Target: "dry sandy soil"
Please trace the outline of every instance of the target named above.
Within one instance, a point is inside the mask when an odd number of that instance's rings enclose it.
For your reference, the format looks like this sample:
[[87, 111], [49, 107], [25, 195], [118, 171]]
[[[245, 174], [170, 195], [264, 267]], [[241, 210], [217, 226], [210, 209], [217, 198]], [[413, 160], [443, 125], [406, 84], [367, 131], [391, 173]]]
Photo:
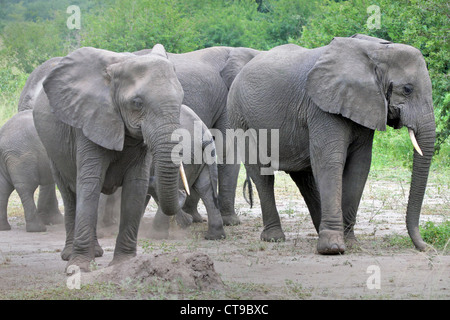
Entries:
[[[394, 244], [393, 240], [406, 234], [404, 215], [408, 192], [408, 177], [396, 177], [397, 173], [372, 172], [361, 203], [355, 232], [360, 243], [343, 255], [325, 256], [317, 254], [315, 249], [317, 237], [305, 205], [298, 191], [288, 177], [282, 173], [277, 173], [277, 201], [287, 242], [270, 243], [259, 241], [262, 223], [258, 198], [252, 210], [246, 203], [238, 190], [237, 207], [242, 224], [226, 227], [227, 239], [219, 241], [208, 241], [203, 239], [206, 223], [196, 224], [183, 231], [172, 222], [169, 240], [153, 240], [149, 238], [155, 205], [150, 204], [143, 219], [139, 234], [138, 257], [148, 262], [134, 262], [138, 273], [127, 273], [121, 278], [113, 277], [108, 264], [112, 260], [116, 230], [102, 231], [103, 236], [99, 241], [105, 251], [103, 257], [97, 258], [91, 273], [80, 275], [81, 289], [68, 289], [68, 276], [64, 272], [66, 264], [60, 257], [65, 237], [64, 227], [60, 225], [49, 226], [46, 233], [26, 233], [21, 204], [16, 195], [10, 200], [9, 215], [12, 231], [0, 232], [0, 299], [230, 299], [445, 299], [450, 299], [450, 251], [436, 250], [431, 245], [427, 252], [418, 252], [410, 244], [402, 245]], [[450, 217], [450, 195], [448, 181], [435, 173], [427, 190], [421, 222], [428, 221], [442, 222]], [[196, 280], [208, 280], [214, 278], [215, 284], [210, 286]], [[194, 255], [201, 263], [193, 264], [189, 255]], [[99, 272], [112, 275], [98, 278]], [[166, 276], [173, 270], [177, 271], [174, 276]], [[193, 279], [182, 278], [184, 272]], [[201, 213], [206, 217], [205, 209], [201, 207]], [[152, 261], [160, 267], [150, 267]]]

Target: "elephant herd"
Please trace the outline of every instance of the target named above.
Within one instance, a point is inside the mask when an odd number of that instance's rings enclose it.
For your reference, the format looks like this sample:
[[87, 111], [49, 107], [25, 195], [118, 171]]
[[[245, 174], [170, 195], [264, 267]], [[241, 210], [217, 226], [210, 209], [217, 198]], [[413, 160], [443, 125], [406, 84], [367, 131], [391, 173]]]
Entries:
[[[263, 221], [262, 241], [277, 241], [285, 239], [275, 202], [274, 175], [263, 169], [282, 170], [289, 174], [302, 194], [318, 234], [317, 252], [323, 254], [340, 254], [355, 240], [354, 229], [356, 214], [370, 167], [374, 130], [386, 130], [386, 124], [395, 128], [408, 127], [415, 150], [410, 191], [406, 215], [407, 229], [417, 249], [423, 250], [426, 246], [418, 231], [419, 218], [434, 146], [435, 130], [431, 83], [423, 55], [413, 47], [363, 35], [355, 35], [348, 38], [335, 38], [326, 46], [309, 50], [293, 44], [279, 46], [265, 52], [249, 48], [213, 47], [181, 54], [167, 53], [162, 45], [132, 53], [119, 53], [88, 47], [78, 49], [64, 57], [52, 58], [37, 68], [28, 79], [19, 100], [19, 111], [0, 130], [0, 230], [10, 230], [7, 218], [8, 197], [15, 189], [23, 203], [27, 232], [45, 231], [45, 225], [65, 222], [66, 240], [62, 258], [88, 272], [91, 261], [103, 253], [97, 239], [97, 223], [106, 208], [100, 205], [108, 197], [119, 196], [120, 222], [112, 265], [136, 255], [139, 224], [151, 196], [159, 206], [152, 226], [163, 237], [167, 237], [170, 216], [175, 216], [178, 222], [185, 225], [203, 220], [196, 209], [201, 198], [207, 212], [208, 230], [204, 238], [212, 240], [225, 238], [224, 225], [239, 224], [235, 209], [235, 195], [241, 160], [259, 195]], [[246, 143], [232, 146], [254, 157], [230, 157], [229, 134], [238, 131], [251, 132]], [[260, 145], [267, 130], [278, 137], [277, 144]], [[54, 183], [60, 191], [64, 206], [64, 216], [59, 212]], [[269, 165], [260, 154], [262, 149], [276, 156]], [[39, 197], [37, 207], [32, 196], [39, 185]], [[248, 148], [252, 140], [260, 142], [254, 149]]]

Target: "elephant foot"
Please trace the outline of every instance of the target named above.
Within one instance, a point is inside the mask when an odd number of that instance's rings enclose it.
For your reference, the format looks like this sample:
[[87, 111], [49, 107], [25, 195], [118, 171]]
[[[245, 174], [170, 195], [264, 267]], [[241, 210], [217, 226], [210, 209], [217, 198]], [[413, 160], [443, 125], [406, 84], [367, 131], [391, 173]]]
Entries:
[[64, 222], [64, 218], [62, 214], [59, 212], [56, 213], [45, 214], [41, 214], [40, 216], [41, 220], [45, 225], [52, 225], [61, 224]]
[[[71, 259], [73, 250], [73, 245], [71, 244], [65, 246], [61, 253], [61, 257], [63, 261], [68, 261]], [[98, 241], [95, 246], [95, 257], [102, 257], [104, 252], [100, 245], [99, 246]]]
[[261, 234], [261, 237], [260, 237], [262, 241], [273, 242], [284, 242], [285, 240], [285, 236], [280, 226], [276, 227], [275, 227], [268, 229], [264, 229]]
[[0, 231], [7, 231], [11, 230], [11, 227], [9, 223], [7, 222], [9, 221], [4, 221], [6, 222], [1, 222], [0, 225]]
[[189, 214], [188, 214], [183, 211], [179, 212], [181, 213], [176, 214], [176, 219], [177, 223], [181, 228], [185, 229], [190, 226], [193, 222], [193, 217]]
[[218, 228], [210, 228], [206, 234], [205, 237], [206, 240], [218, 240], [225, 239], [226, 237], [225, 231], [222, 226]]
[[232, 214], [228, 215], [222, 215], [223, 225], [227, 226], [231, 226], [238, 225], [240, 224], [240, 220], [238, 216], [235, 214]]
[[69, 261], [70, 258], [72, 254], [73, 248], [73, 246], [71, 245], [65, 245], [65, 246], [61, 253], [61, 257], [63, 261]]
[[358, 246], [358, 242], [356, 237], [353, 232], [354, 231], [351, 231], [345, 234], [344, 235], [345, 244], [346, 248], [351, 249]]
[[126, 254], [114, 255], [113, 260], [107, 265], [110, 266], [116, 265], [133, 258], [136, 257], [136, 253], [132, 253], [134, 254]]
[[70, 258], [70, 259], [66, 266], [65, 272], [69, 275], [70, 275], [77, 270], [70, 266], [75, 266], [79, 268], [79, 271], [85, 272], [89, 272], [91, 271], [90, 267], [93, 260], [89, 258], [82, 255], [77, 255], [75, 256]]
[[194, 212], [190, 212], [188, 213], [192, 216], [193, 220], [193, 223], [201, 223], [205, 221], [202, 216], [201, 216], [197, 210]]
[[[34, 221], [30, 222], [26, 222], [26, 231], [29, 232], [44, 232], [47, 230], [44, 224], [40, 221]], [[38, 220], [37, 218], [36, 220]]]
[[333, 254], [342, 254], [345, 252], [346, 248], [344, 241], [344, 236], [342, 231], [323, 230], [319, 232], [319, 238], [317, 248], [318, 253], [327, 255], [328, 254], [332, 255]]
[[102, 257], [104, 252], [104, 251], [101, 247], [99, 243], [97, 242], [95, 246], [95, 257]]

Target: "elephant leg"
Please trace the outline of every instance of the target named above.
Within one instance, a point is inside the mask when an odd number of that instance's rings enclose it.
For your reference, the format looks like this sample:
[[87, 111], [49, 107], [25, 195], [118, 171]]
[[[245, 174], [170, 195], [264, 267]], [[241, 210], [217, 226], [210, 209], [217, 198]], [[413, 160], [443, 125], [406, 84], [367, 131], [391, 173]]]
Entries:
[[264, 229], [261, 234], [261, 240], [266, 241], [285, 241], [285, 236], [282, 229], [278, 211], [277, 211], [274, 193], [274, 175], [260, 175], [260, 167], [257, 165], [246, 165], [246, 169], [253, 181], [256, 187], [261, 202], [261, 206]]
[[357, 151], [350, 154], [347, 158], [343, 176], [343, 186], [342, 207], [343, 213], [344, 235], [345, 239], [350, 246], [357, 240], [354, 234], [354, 226], [356, 222], [356, 218], [357, 212], [370, 169], [372, 153], [372, 147], [373, 131], [369, 137], [369, 141], [361, 146]]
[[121, 209], [119, 231], [116, 242], [113, 260], [111, 261], [110, 265], [116, 264], [133, 257], [136, 256], [137, 248], [137, 239], [140, 221], [144, 213], [148, 198], [147, 194], [149, 180], [147, 175], [143, 173], [136, 175], [144, 177], [144, 179], [134, 178], [124, 180], [122, 187], [121, 202]]
[[63, 180], [59, 172], [56, 169], [54, 172], [55, 181], [61, 194], [63, 202], [64, 208], [64, 220], [66, 235], [66, 239], [64, 248], [61, 253], [62, 260], [67, 261], [69, 260], [72, 254], [73, 248], [73, 244], [75, 225], [76, 203], [76, 195], [70, 188]]
[[217, 202], [217, 198], [214, 185], [216, 182], [211, 178], [210, 173], [208, 166], [205, 166], [201, 172], [199, 176], [194, 185], [194, 188], [199, 195], [203, 202], [205, 206], [207, 212], [208, 218], [208, 231], [204, 239], [211, 240], [215, 240], [222, 239], [226, 237], [225, 232], [223, 226], [223, 222]]
[[47, 225], [54, 224], [59, 224], [63, 223], [63, 217], [59, 209], [58, 205], [58, 201], [56, 196], [55, 183], [45, 185], [39, 185], [39, 192], [37, 210], [38, 214], [43, 222]]
[[237, 225], [241, 223], [235, 211], [235, 197], [237, 185], [237, 181], [239, 173], [240, 168], [240, 164], [236, 165], [230, 164], [225, 164], [221, 165], [218, 165], [218, 179], [219, 183], [218, 198], [219, 206], [223, 221], [224, 225]]
[[198, 205], [200, 198], [198, 194], [195, 190], [191, 190], [191, 194], [187, 197], [186, 201], [182, 209], [185, 212], [189, 214], [193, 217], [193, 222], [195, 223], [199, 223], [203, 222], [203, 217], [199, 214], [198, 209]]
[[36, 205], [34, 201], [34, 192], [37, 187], [35, 188], [23, 183], [15, 183], [14, 185], [21, 200], [24, 210], [25, 219], [26, 223], [26, 232], [43, 232], [47, 230], [45, 226], [37, 214], [37, 210]]
[[92, 142], [85, 137], [80, 135], [77, 142], [77, 169], [76, 192], [76, 207], [73, 240], [73, 249], [67, 266], [76, 265], [83, 271], [90, 272], [90, 264], [98, 253], [99, 246], [96, 235], [96, 230], [99, 200], [106, 170], [109, 164], [108, 150], [102, 148]]
[[321, 212], [320, 195], [317, 189], [314, 177], [312, 172], [289, 172], [290, 176], [296, 184], [300, 191], [304, 199], [309, 211], [315, 228], [318, 233], [321, 219]]
[[237, 225], [241, 223], [235, 211], [235, 198], [238, 178], [240, 167], [240, 163], [238, 163], [236, 159], [227, 159], [227, 144], [226, 131], [228, 124], [227, 115], [225, 111], [216, 122], [214, 127], [221, 131], [222, 138], [221, 136], [222, 146], [217, 145], [218, 158], [223, 161], [218, 161], [218, 202], [224, 225]]
[[350, 144], [352, 134], [350, 126], [340, 122], [345, 121], [324, 113], [323, 116], [328, 117], [327, 127], [325, 131], [323, 125], [310, 128], [310, 146], [311, 164], [317, 187], [320, 195], [321, 211], [321, 220], [319, 228], [319, 238], [317, 246], [318, 253], [323, 254], [337, 254], [344, 253], [345, 249], [343, 226], [342, 199], [342, 185], [343, 173], [346, 160], [348, 147]]
[[7, 215], [8, 201], [10, 196], [14, 189], [14, 188], [4, 177], [0, 176], [0, 231], [4, 231], [11, 230], [11, 227], [7, 219]]

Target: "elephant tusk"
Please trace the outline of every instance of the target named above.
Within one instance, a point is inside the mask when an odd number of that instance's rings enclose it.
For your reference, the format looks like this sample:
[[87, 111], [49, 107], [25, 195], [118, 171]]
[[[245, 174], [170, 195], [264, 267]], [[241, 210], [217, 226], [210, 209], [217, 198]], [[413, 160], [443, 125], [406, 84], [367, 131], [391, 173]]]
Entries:
[[182, 163], [181, 162], [180, 169], [180, 173], [182, 180], [183, 184], [187, 194], [190, 195], [190, 192], [188, 183], [185, 173], [184, 168]]
[[417, 141], [413, 130], [412, 129], [408, 129], [411, 141], [416, 151], [422, 156], [423, 156], [423, 154], [419, 146]]

